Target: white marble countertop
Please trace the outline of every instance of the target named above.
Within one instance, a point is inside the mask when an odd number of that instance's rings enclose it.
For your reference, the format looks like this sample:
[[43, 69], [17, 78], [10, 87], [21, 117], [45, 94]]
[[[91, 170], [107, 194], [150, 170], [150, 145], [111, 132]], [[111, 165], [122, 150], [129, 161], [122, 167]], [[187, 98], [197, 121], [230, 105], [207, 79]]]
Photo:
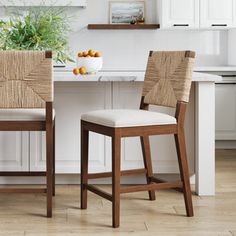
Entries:
[[[145, 71], [101, 71], [96, 74], [86, 75], [82, 76], [80, 75], [76, 76], [72, 74], [72, 69], [68, 70], [68, 68], [55, 68], [54, 73], [54, 81], [57, 82], [94, 82], [98, 81], [103, 82], [108, 82], [123, 81], [130, 82], [128, 81], [140, 82], [144, 81], [144, 77]], [[222, 78], [220, 76], [203, 73], [195, 72], [193, 74], [193, 81], [196, 82], [220, 82]]]
[[[236, 72], [236, 64], [235, 66], [231, 65], [222, 65], [220, 66], [195, 66], [194, 71], [197, 72], [218, 72], [222, 71], [227, 72]], [[55, 68], [55, 71], [65, 71], [69, 72], [72, 71], [75, 66], [73, 63], [69, 63], [71, 64], [66, 64], [66, 67], [60, 68]], [[109, 69], [104, 69], [104, 71], [118, 71], [116, 70], [118, 69], [113, 68]], [[119, 71], [136, 71], [132, 69], [128, 70], [122, 70], [122, 69]], [[139, 70], [142, 71], [144, 70]]]
[[194, 71], [199, 72], [236, 72], [236, 66], [232, 66], [226, 65], [224, 66], [204, 66], [196, 67], [195, 66]]

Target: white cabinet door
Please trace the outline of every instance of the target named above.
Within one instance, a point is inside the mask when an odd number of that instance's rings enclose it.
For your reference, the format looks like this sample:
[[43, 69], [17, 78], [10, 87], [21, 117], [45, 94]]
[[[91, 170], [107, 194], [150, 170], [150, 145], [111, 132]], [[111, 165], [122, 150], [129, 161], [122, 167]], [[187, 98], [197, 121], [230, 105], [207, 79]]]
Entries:
[[28, 171], [29, 169], [29, 132], [0, 132], [0, 171]]
[[235, 27], [236, 19], [236, 14], [235, 16], [236, 10], [236, 0], [200, 0], [200, 27], [203, 28], [226, 28]]
[[184, 29], [193, 28], [198, 28], [199, 26], [199, 0], [159, 0], [157, 5], [158, 9], [157, 8], [160, 22], [162, 28]]
[[216, 140], [236, 140], [236, 85], [232, 84], [217, 84], [216, 87]]
[[[111, 107], [111, 85], [109, 82], [103, 83], [84, 82], [76, 83], [71, 82], [71, 84], [65, 83], [57, 83], [55, 87], [55, 98], [56, 120], [56, 173], [80, 173], [80, 119], [82, 114], [89, 111], [100, 109], [106, 109]], [[109, 163], [106, 161], [105, 144], [105, 137], [101, 135], [90, 133], [89, 172], [102, 171], [107, 171]], [[31, 157], [30, 169], [34, 171], [45, 170], [45, 165], [46, 154], [45, 145], [45, 133], [35, 132], [31, 132], [30, 139], [30, 153]]]
[[[150, 138], [151, 150], [153, 164], [153, 168], [155, 173], [178, 173], [179, 170], [175, 145], [174, 139], [174, 135], [164, 135], [160, 136], [153, 136]], [[115, 82], [113, 88], [113, 109], [139, 109], [141, 94], [143, 83], [123, 82]], [[140, 138], [136, 137], [130, 138], [124, 138], [122, 141], [122, 160], [121, 165], [123, 170], [124, 169], [143, 168], [143, 160], [140, 142]], [[191, 93], [190, 106], [188, 106], [186, 121], [186, 127], [189, 127], [185, 131], [186, 135], [187, 151], [189, 159], [189, 164], [191, 173], [194, 173], [194, 103], [193, 105], [194, 97], [194, 87]], [[174, 115], [175, 111], [174, 109], [154, 106], [150, 106], [151, 110], [162, 112], [172, 115]]]

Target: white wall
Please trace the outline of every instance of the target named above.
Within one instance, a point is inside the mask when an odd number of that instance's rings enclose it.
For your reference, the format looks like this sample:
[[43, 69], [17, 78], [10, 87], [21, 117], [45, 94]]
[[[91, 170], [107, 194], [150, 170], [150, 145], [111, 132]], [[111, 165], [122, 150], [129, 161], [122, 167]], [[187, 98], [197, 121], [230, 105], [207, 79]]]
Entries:
[[236, 52], [235, 54], [236, 50], [236, 29], [231, 29], [228, 34], [228, 64], [231, 65], [235, 66], [236, 64]]
[[[141, 70], [145, 69], [148, 54], [149, 50], [184, 50], [189, 49], [197, 51], [197, 59], [196, 63], [198, 66], [217, 65], [226, 65], [228, 61], [228, 31], [185, 31], [143, 30], [120, 30], [104, 30], [100, 31], [96, 30], [87, 30], [87, 24], [92, 23], [109, 23], [109, 0], [87, 0], [89, 5], [84, 10], [76, 7], [68, 9], [68, 15], [70, 16], [72, 29], [73, 31], [70, 36], [70, 44], [71, 50], [74, 56], [80, 51], [89, 50], [87, 49], [93, 48], [102, 52], [104, 57], [104, 69], [127, 69]], [[156, 0], [146, 0], [146, 23], [156, 23]], [[0, 9], [0, 14], [3, 15], [1, 12], [4, 9]]]
[[[189, 49], [197, 51], [197, 65], [223, 65], [227, 64], [228, 56], [228, 35], [227, 31], [175, 31], [153, 30], [139, 30], [135, 31], [129, 30], [104, 30], [100, 31], [96, 30], [87, 30], [87, 23], [109, 23], [109, 0], [88, 0], [88, 5], [86, 9], [73, 9], [70, 13], [73, 17], [73, 22], [72, 26], [74, 32], [71, 34], [70, 41], [71, 48], [74, 53], [92, 48], [99, 50], [104, 54], [104, 69], [137, 69], [135, 70], [145, 69], [147, 57], [149, 50], [184, 50]], [[149, 23], [156, 23], [156, 0], [146, 0], [147, 11], [146, 21]]]

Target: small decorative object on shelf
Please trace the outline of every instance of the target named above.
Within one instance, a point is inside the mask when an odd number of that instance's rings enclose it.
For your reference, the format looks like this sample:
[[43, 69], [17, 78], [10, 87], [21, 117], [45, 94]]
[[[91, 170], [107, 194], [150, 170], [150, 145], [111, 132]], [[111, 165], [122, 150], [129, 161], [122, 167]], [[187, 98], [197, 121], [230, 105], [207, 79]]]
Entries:
[[116, 2], [111, 1], [110, 4], [110, 23], [113, 24], [134, 24], [140, 19], [144, 19], [145, 15], [145, 2], [143, 1], [138, 1]]
[[90, 51], [79, 52], [77, 56], [77, 68], [74, 69], [73, 72], [75, 75], [79, 75], [94, 74], [100, 70], [102, 69], [103, 62], [102, 55], [101, 53], [92, 49], [88, 50]]
[[134, 25], [135, 23], [136, 25], [136, 20], [132, 19], [134, 20], [131, 20], [130, 24]]
[[144, 24], [145, 22], [145, 18], [140, 18], [137, 20], [137, 24]]

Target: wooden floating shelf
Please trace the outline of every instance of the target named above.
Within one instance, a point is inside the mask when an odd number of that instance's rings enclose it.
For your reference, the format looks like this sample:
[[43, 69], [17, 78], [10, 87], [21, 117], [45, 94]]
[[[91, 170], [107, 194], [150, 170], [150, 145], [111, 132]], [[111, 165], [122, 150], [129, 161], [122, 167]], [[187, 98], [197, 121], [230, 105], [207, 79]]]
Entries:
[[89, 30], [142, 30], [147, 29], [145, 30], [152, 29], [159, 29], [160, 27], [160, 25], [158, 24], [89, 24], [88, 27]]

